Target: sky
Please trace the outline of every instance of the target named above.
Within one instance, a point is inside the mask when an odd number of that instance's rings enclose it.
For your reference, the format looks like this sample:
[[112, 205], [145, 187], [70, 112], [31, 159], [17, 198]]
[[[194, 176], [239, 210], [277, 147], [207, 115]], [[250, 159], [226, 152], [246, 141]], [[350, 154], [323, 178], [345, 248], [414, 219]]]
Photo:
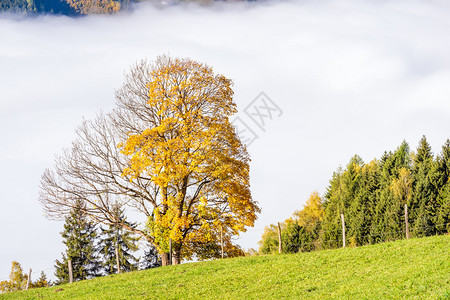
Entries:
[[[262, 210], [255, 225], [236, 241], [244, 248], [255, 248], [265, 226], [286, 219], [303, 206], [312, 190], [324, 194], [333, 172], [340, 166], [345, 166], [353, 155], [358, 154], [366, 162], [379, 157], [387, 150], [395, 150], [404, 139], [415, 150], [422, 135], [426, 136], [436, 155], [450, 134], [450, 3], [443, 1], [394, 0], [390, 1], [341, 1], [273, 1], [258, 3], [234, 3], [200, 7], [195, 5], [158, 8], [146, 3], [136, 6], [134, 11], [114, 16], [94, 16], [75, 18], [59, 16], [23, 17], [0, 15], [0, 275], [0, 281], [8, 278], [12, 260], [18, 260], [26, 271], [32, 267], [35, 280], [42, 269], [52, 279], [54, 262], [64, 250], [60, 234], [64, 223], [45, 219], [38, 200], [40, 177], [45, 169], [52, 168], [54, 157], [70, 146], [75, 136], [74, 131], [84, 118], [90, 119], [100, 112], [114, 108], [114, 90], [121, 86], [124, 74], [132, 64], [143, 58], [153, 59], [162, 54], [190, 58], [209, 64], [216, 72], [234, 80], [234, 99], [238, 106], [237, 125], [253, 134], [248, 148], [251, 158], [251, 191]], [[264, 126], [257, 126], [262, 119], [255, 115], [255, 106], [264, 116]]]

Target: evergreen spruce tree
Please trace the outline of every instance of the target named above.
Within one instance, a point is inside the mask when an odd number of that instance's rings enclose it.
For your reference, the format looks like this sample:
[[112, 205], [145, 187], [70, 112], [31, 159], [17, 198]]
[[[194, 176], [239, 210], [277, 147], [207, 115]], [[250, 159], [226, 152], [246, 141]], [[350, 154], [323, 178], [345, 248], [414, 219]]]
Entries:
[[412, 172], [413, 180], [413, 192], [410, 206], [408, 208], [410, 209], [412, 236], [424, 236], [433, 234], [435, 231], [436, 204], [437, 192], [434, 185], [432, 184], [432, 180], [435, 176], [433, 173], [436, 169], [434, 160], [430, 145], [428, 143], [425, 136], [423, 136], [419, 143], [418, 149], [414, 159]]
[[319, 238], [320, 223], [315, 224], [315, 227], [309, 228], [306, 226], [302, 226], [295, 220], [288, 219], [284, 222], [284, 226], [282, 232], [282, 249], [283, 253], [287, 253], [308, 252], [320, 249], [322, 248]]
[[437, 200], [438, 204], [435, 225], [436, 223], [436, 233], [441, 234], [446, 234], [450, 233], [450, 184], [447, 183], [440, 194]]
[[103, 264], [105, 272], [108, 275], [113, 274], [118, 272], [117, 265], [117, 253], [121, 272], [127, 272], [137, 270], [138, 260], [131, 254], [138, 249], [137, 243], [139, 239], [131, 233], [118, 224], [125, 223], [131, 227], [135, 227], [137, 225], [127, 222], [123, 211], [119, 206], [115, 206], [113, 210], [114, 217], [117, 221], [116, 225], [111, 225], [106, 229], [101, 228], [101, 240], [99, 246], [101, 252], [104, 258]]
[[[357, 154], [350, 159], [345, 172], [336, 172], [330, 182], [330, 186], [325, 196], [325, 212], [323, 228], [324, 232], [323, 234], [324, 244], [327, 247], [340, 247], [342, 244], [342, 235], [341, 214], [344, 214], [346, 222], [346, 229], [351, 231], [355, 238], [360, 235], [357, 231], [358, 224], [361, 220], [356, 219], [360, 209], [365, 210], [365, 207], [356, 207], [356, 205], [365, 205], [360, 201], [366, 201], [357, 196], [360, 192], [362, 181], [362, 171], [364, 167], [364, 162]], [[359, 199], [355, 202], [356, 197]]]
[[65, 221], [64, 230], [61, 234], [64, 240], [63, 242], [66, 246], [66, 252], [62, 254], [62, 261], [56, 260], [55, 269], [56, 267], [55, 275], [58, 279], [57, 284], [69, 282], [68, 260], [70, 259], [72, 263], [73, 280], [77, 281], [96, 277], [101, 275], [101, 265], [96, 255], [97, 251], [95, 247], [97, 235], [95, 225], [88, 220], [84, 212], [85, 208], [84, 204], [80, 201], [78, 201]]
[[341, 207], [342, 199], [343, 171], [340, 166], [337, 171], [333, 173], [333, 175], [324, 197], [324, 201], [323, 206], [325, 212], [322, 225], [323, 230], [319, 237], [320, 243], [324, 248], [335, 248], [342, 244], [340, 218]]
[[52, 284], [47, 278], [46, 274], [42, 271], [39, 278], [35, 281], [36, 282], [31, 283], [31, 287], [33, 288], [48, 287], [52, 285]]
[[371, 243], [375, 243], [396, 240], [405, 237], [404, 210], [404, 205], [401, 199], [396, 197], [391, 185], [399, 176], [401, 168], [409, 170], [411, 162], [409, 145], [405, 141], [393, 152], [385, 153], [382, 158], [380, 164], [380, 185], [377, 194], [376, 206], [374, 207], [370, 233]]
[[161, 261], [159, 257], [157, 249], [153, 246], [152, 245], [148, 245], [147, 250], [144, 250], [144, 255], [140, 262], [140, 268], [141, 270], [153, 268], [161, 266]]
[[441, 154], [438, 157], [436, 163], [436, 170], [433, 182], [435, 186], [435, 190], [437, 191], [435, 224], [436, 224], [436, 233], [443, 234], [450, 232], [450, 140], [447, 140], [445, 144], [443, 145]]
[[68, 283], [69, 281], [69, 276], [68, 259], [65, 253], [62, 253], [62, 259], [60, 260], [57, 259], [55, 262], [55, 271], [54, 275], [56, 276], [57, 280], [55, 283], [56, 285], [61, 284]]
[[[291, 219], [287, 219], [283, 224], [282, 229], [282, 249], [283, 253], [297, 253], [302, 247], [302, 234], [303, 232], [303, 237], [305, 241], [303, 241], [304, 246], [306, 251], [310, 251], [309, 245], [310, 247], [311, 245], [314, 250], [314, 246], [309, 239], [306, 243], [307, 233], [306, 231], [302, 231], [303, 227], [299, 226], [297, 222]], [[278, 246], [275, 250], [278, 251]], [[276, 242], [278, 243], [278, 239]]]
[[364, 165], [360, 170], [360, 175], [358, 179], [358, 185], [353, 198], [346, 212], [346, 221], [349, 243], [351, 245], [358, 246], [371, 243], [370, 232], [371, 225], [373, 221], [372, 219], [374, 208], [376, 204], [377, 193], [379, 186], [379, 166], [376, 160]]

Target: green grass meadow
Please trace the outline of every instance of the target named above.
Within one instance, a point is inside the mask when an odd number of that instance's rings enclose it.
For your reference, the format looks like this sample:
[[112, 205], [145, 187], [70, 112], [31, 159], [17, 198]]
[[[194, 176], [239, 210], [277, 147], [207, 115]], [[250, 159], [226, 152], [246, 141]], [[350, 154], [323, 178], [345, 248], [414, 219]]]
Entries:
[[184, 264], [109, 276], [48, 288], [43, 288], [0, 295], [0, 299], [450, 299], [450, 235], [397, 241], [355, 248], [351, 248], [283, 255], [273, 255], [228, 259]]

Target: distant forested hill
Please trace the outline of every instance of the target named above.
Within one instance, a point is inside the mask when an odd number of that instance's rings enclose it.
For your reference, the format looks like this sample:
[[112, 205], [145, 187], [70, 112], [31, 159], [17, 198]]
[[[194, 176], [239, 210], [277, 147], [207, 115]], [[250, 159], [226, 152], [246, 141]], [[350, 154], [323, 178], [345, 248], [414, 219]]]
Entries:
[[[212, 3], [216, 1], [228, 1], [226, 0], [0, 0], [0, 12], [6, 12], [24, 15], [43, 14], [56, 14], [74, 16], [78, 15], [101, 14], [113, 14], [119, 11], [129, 9], [131, 2], [151, 1], [158, 5], [176, 5], [185, 2], [196, 2], [204, 5]], [[256, 0], [240, 0], [252, 2]]]
[[130, 0], [0, 0], [0, 12], [7, 12], [26, 15], [41, 14], [55, 14], [75, 16], [75, 15], [96, 14], [108, 14], [117, 12], [122, 8], [127, 8]]

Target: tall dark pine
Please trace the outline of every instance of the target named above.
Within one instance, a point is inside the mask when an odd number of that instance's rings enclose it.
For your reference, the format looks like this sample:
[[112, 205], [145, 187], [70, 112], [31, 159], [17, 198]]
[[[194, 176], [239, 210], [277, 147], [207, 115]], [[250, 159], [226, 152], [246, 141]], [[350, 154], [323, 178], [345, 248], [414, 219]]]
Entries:
[[412, 226], [413, 236], [425, 236], [434, 234], [435, 230], [435, 223], [437, 191], [432, 183], [432, 179], [435, 177], [433, 173], [436, 171], [435, 163], [430, 145], [428, 143], [425, 136], [423, 136], [419, 143], [417, 152], [414, 158], [412, 175], [413, 177], [413, 191], [410, 209], [410, 213]]
[[375, 243], [399, 239], [405, 237], [404, 210], [404, 204], [394, 194], [392, 188], [392, 182], [398, 178], [402, 168], [410, 170], [410, 147], [404, 140], [401, 145], [393, 152], [389, 152], [384, 154], [380, 161], [379, 187], [376, 195], [376, 199], [373, 210], [370, 234], [371, 243]]
[[343, 174], [344, 172], [340, 166], [337, 171], [333, 173], [332, 179], [330, 180], [330, 184], [325, 194], [325, 200], [323, 204], [325, 213], [322, 226], [323, 230], [321, 237], [321, 243], [324, 248], [337, 248], [340, 242], [342, 245], [342, 240], [339, 242], [341, 236], [341, 232], [339, 224], [342, 204]]
[[357, 187], [345, 215], [346, 233], [348, 237], [348, 241], [350, 245], [364, 245], [372, 242], [371, 230], [374, 220], [372, 219], [377, 201], [377, 194], [380, 184], [380, 168], [376, 160], [366, 164], [359, 169], [359, 175], [357, 183]]
[[137, 270], [138, 260], [131, 254], [139, 249], [137, 245], [139, 238], [135, 237], [131, 232], [126, 230], [121, 226], [119, 226], [120, 223], [124, 223], [131, 227], [137, 226], [126, 221], [123, 210], [116, 206], [113, 210], [113, 214], [118, 223], [111, 225], [106, 229], [101, 228], [101, 239], [99, 247], [104, 259], [103, 264], [106, 275], [117, 273], [118, 272], [117, 265], [117, 254], [118, 254], [120, 270], [122, 272], [127, 272]]
[[450, 232], [450, 140], [447, 140], [445, 144], [442, 147], [442, 153], [438, 156], [436, 164], [436, 170], [433, 182], [438, 193], [437, 200], [436, 215], [435, 220], [437, 233], [442, 234]]
[[161, 266], [161, 261], [159, 257], [157, 249], [151, 245], [149, 245], [147, 249], [148, 250], [144, 250], [144, 255], [141, 259], [140, 264], [140, 268], [141, 270], [153, 268]]
[[66, 251], [62, 255], [62, 260], [56, 260], [55, 269], [56, 267], [55, 275], [58, 279], [57, 284], [65, 283], [69, 282], [69, 277], [68, 260], [72, 260], [73, 280], [77, 281], [96, 277], [101, 275], [101, 266], [96, 255], [95, 240], [97, 236], [95, 225], [88, 220], [84, 212], [85, 206], [80, 200], [75, 206], [65, 221], [64, 230], [61, 234], [64, 240], [63, 242], [66, 246]]

